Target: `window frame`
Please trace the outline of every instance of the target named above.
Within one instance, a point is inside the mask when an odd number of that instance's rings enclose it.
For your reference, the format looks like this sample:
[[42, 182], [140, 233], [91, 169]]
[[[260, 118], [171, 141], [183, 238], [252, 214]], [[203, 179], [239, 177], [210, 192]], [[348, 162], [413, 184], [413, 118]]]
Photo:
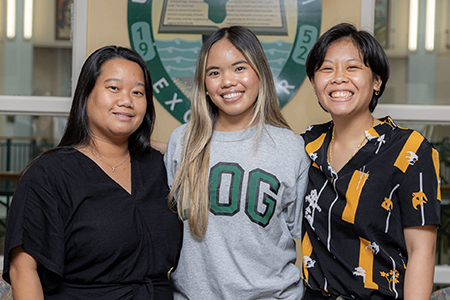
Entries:
[[[378, 104], [374, 112], [374, 116], [377, 118], [390, 115], [396, 122], [411, 122], [418, 123], [439, 124], [443, 124], [447, 125], [450, 124], [450, 105], [432, 105], [392, 104]], [[375, 0], [361, 0], [361, 23], [360, 25], [361, 29], [366, 30], [373, 34], [374, 30], [374, 22]]]
[[[374, 117], [390, 116], [397, 122], [407, 122], [433, 124], [442, 124], [446, 125], [450, 124], [450, 105], [430, 105], [390, 104], [379, 104], [374, 111]], [[374, 30], [374, 22], [375, 0], [361, 0], [361, 28], [367, 30], [373, 34]], [[434, 284], [448, 284], [450, 276], [450, 267], [445, 265], [436, 265], [435, 268]], [[444, 280], [445, 277], [448, 280]]]
[[[71, 105], [72, 97], [63, 97], [23, 96], [0, 95], [0, 114], [9, 115], [44, 115], [59, 116], [68, 115]], [[72, 96], [73, 96], [80, 71], [86, 57], [87, 19], [87, 0], [76, 0], [73, 7], [72, 40]]]

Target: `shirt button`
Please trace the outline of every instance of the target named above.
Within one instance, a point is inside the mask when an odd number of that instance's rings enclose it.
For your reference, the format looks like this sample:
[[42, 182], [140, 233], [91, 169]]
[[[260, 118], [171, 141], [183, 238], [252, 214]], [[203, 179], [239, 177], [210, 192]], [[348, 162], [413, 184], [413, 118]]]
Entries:
[[336, 260], [336, 257], [334, 255], [333, 258], [334, 259]]

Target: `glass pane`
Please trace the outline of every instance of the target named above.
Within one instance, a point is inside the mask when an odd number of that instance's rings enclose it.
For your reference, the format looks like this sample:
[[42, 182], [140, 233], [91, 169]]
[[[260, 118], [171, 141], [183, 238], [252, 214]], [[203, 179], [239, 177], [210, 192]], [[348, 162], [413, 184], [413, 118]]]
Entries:
[[[436, 1], [419, 0], [416, 8], [417, 18], [411, 12], [410, 1], [376, 0], [374, 34], [385, 49], [389, 60], [391, 73], [385, 92], [379, 103], [386, 104], [414, 104], [437, 105], [450, 105], [450, 77], [447, 72], [450, 68], [450, 44], [449, 40], [450, 0]], [[412, 24], [417, 23], [417, 32], [409, 29], [416, 27]], [[434, 7], [427, 4], [435, 3]], [[415, 43], [411, 42], [416, 39]]]
[[[8, 14], [7, 0], [0, 0], [0, 32], [4, 33], [0, 37], [0, 95], [49, 96], [56, 96], [69, 97], [71, 92], [72, 54], [71, 29], [71, 19], [73, 0], [58, 0], [26, 1], [35, 4], [32, 8], [32, 17], [25, 15], [27, 10], [24, 6], [25, 0], [16, 0], [15, 14]], [[32, 36], [27, 38], [26, 25], [28, 19]], [[8, 23], [15, 24], [15, 30], [11, 31]]]
[[7, 214], [7, 209], [11, 201], [17, 182], [20, 177], [20, 173], [29, 162], [43, 152], [57, 145], [62, 137], [68, 117], [37, 116], [21, 115], [0, 115], [0, 255], [3, 255], [3, 245], [4, 231]]
[[450, 264], [450, 125], [417, 124], [411, 123], [399, 123], [400, 126], [414, 129], [422, 133], [434, 146], [439, 151], [440, 157], [440, 166], [442, 198], [441, 203], [441, 226], [438, 231], [436, 263], [441, 265], [444, 264]]
[[49, 149], [57, 145], [62, 137], [67, 121], [67, 117], [38, 116], [20, 115], [0, 115], [0, 172], [7, 172], [20, 173], [27, 164], [34, 158], [44, 151]]

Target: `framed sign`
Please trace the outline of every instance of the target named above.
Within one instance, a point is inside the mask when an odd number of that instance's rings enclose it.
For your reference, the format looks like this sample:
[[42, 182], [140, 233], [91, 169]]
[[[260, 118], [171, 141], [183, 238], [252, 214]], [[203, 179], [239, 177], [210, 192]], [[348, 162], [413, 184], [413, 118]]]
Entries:
[[188, 121], [190, 113], [189, 106], [197, 59], [203, 40], [211, 33], [219, 28], [235, 25], [246, 26], [256, 33], [260, 40], [272, 70], [279, 102], [282, 107], [291, 100], [306, 77], [305, 64], [307, 55], [320, 34], [322, 7], [321, 0], [260, 0], [256, 1], [242, 0], [165, 0], [161, 1], [143, 0], [128, 0], [128, 30], [131, 45], [146, 61], [151, 73], [155, 98], [178, 120], [183, 123]]

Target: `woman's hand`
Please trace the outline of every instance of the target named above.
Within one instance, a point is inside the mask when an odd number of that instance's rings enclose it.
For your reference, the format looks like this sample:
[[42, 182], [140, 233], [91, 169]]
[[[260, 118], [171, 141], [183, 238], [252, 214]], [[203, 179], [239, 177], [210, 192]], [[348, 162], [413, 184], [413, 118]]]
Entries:
[[435, 262], [435, 256], [437, 229], [437, 225], [428, 225], [424, 226], [405, 227], [403, 231], [408, 255], [408, 260], [404, 285], [404, 300], [419, 299], [424, 299], [429, 300], [431, 296], [433, 285], [434, 270]]
[[10, 275], [13, 296], [14, 300], [44, 300], [42, 286], [37, 271], [38, 261], [21, 248], [23, 247], [19, 246], [11, 250]]

